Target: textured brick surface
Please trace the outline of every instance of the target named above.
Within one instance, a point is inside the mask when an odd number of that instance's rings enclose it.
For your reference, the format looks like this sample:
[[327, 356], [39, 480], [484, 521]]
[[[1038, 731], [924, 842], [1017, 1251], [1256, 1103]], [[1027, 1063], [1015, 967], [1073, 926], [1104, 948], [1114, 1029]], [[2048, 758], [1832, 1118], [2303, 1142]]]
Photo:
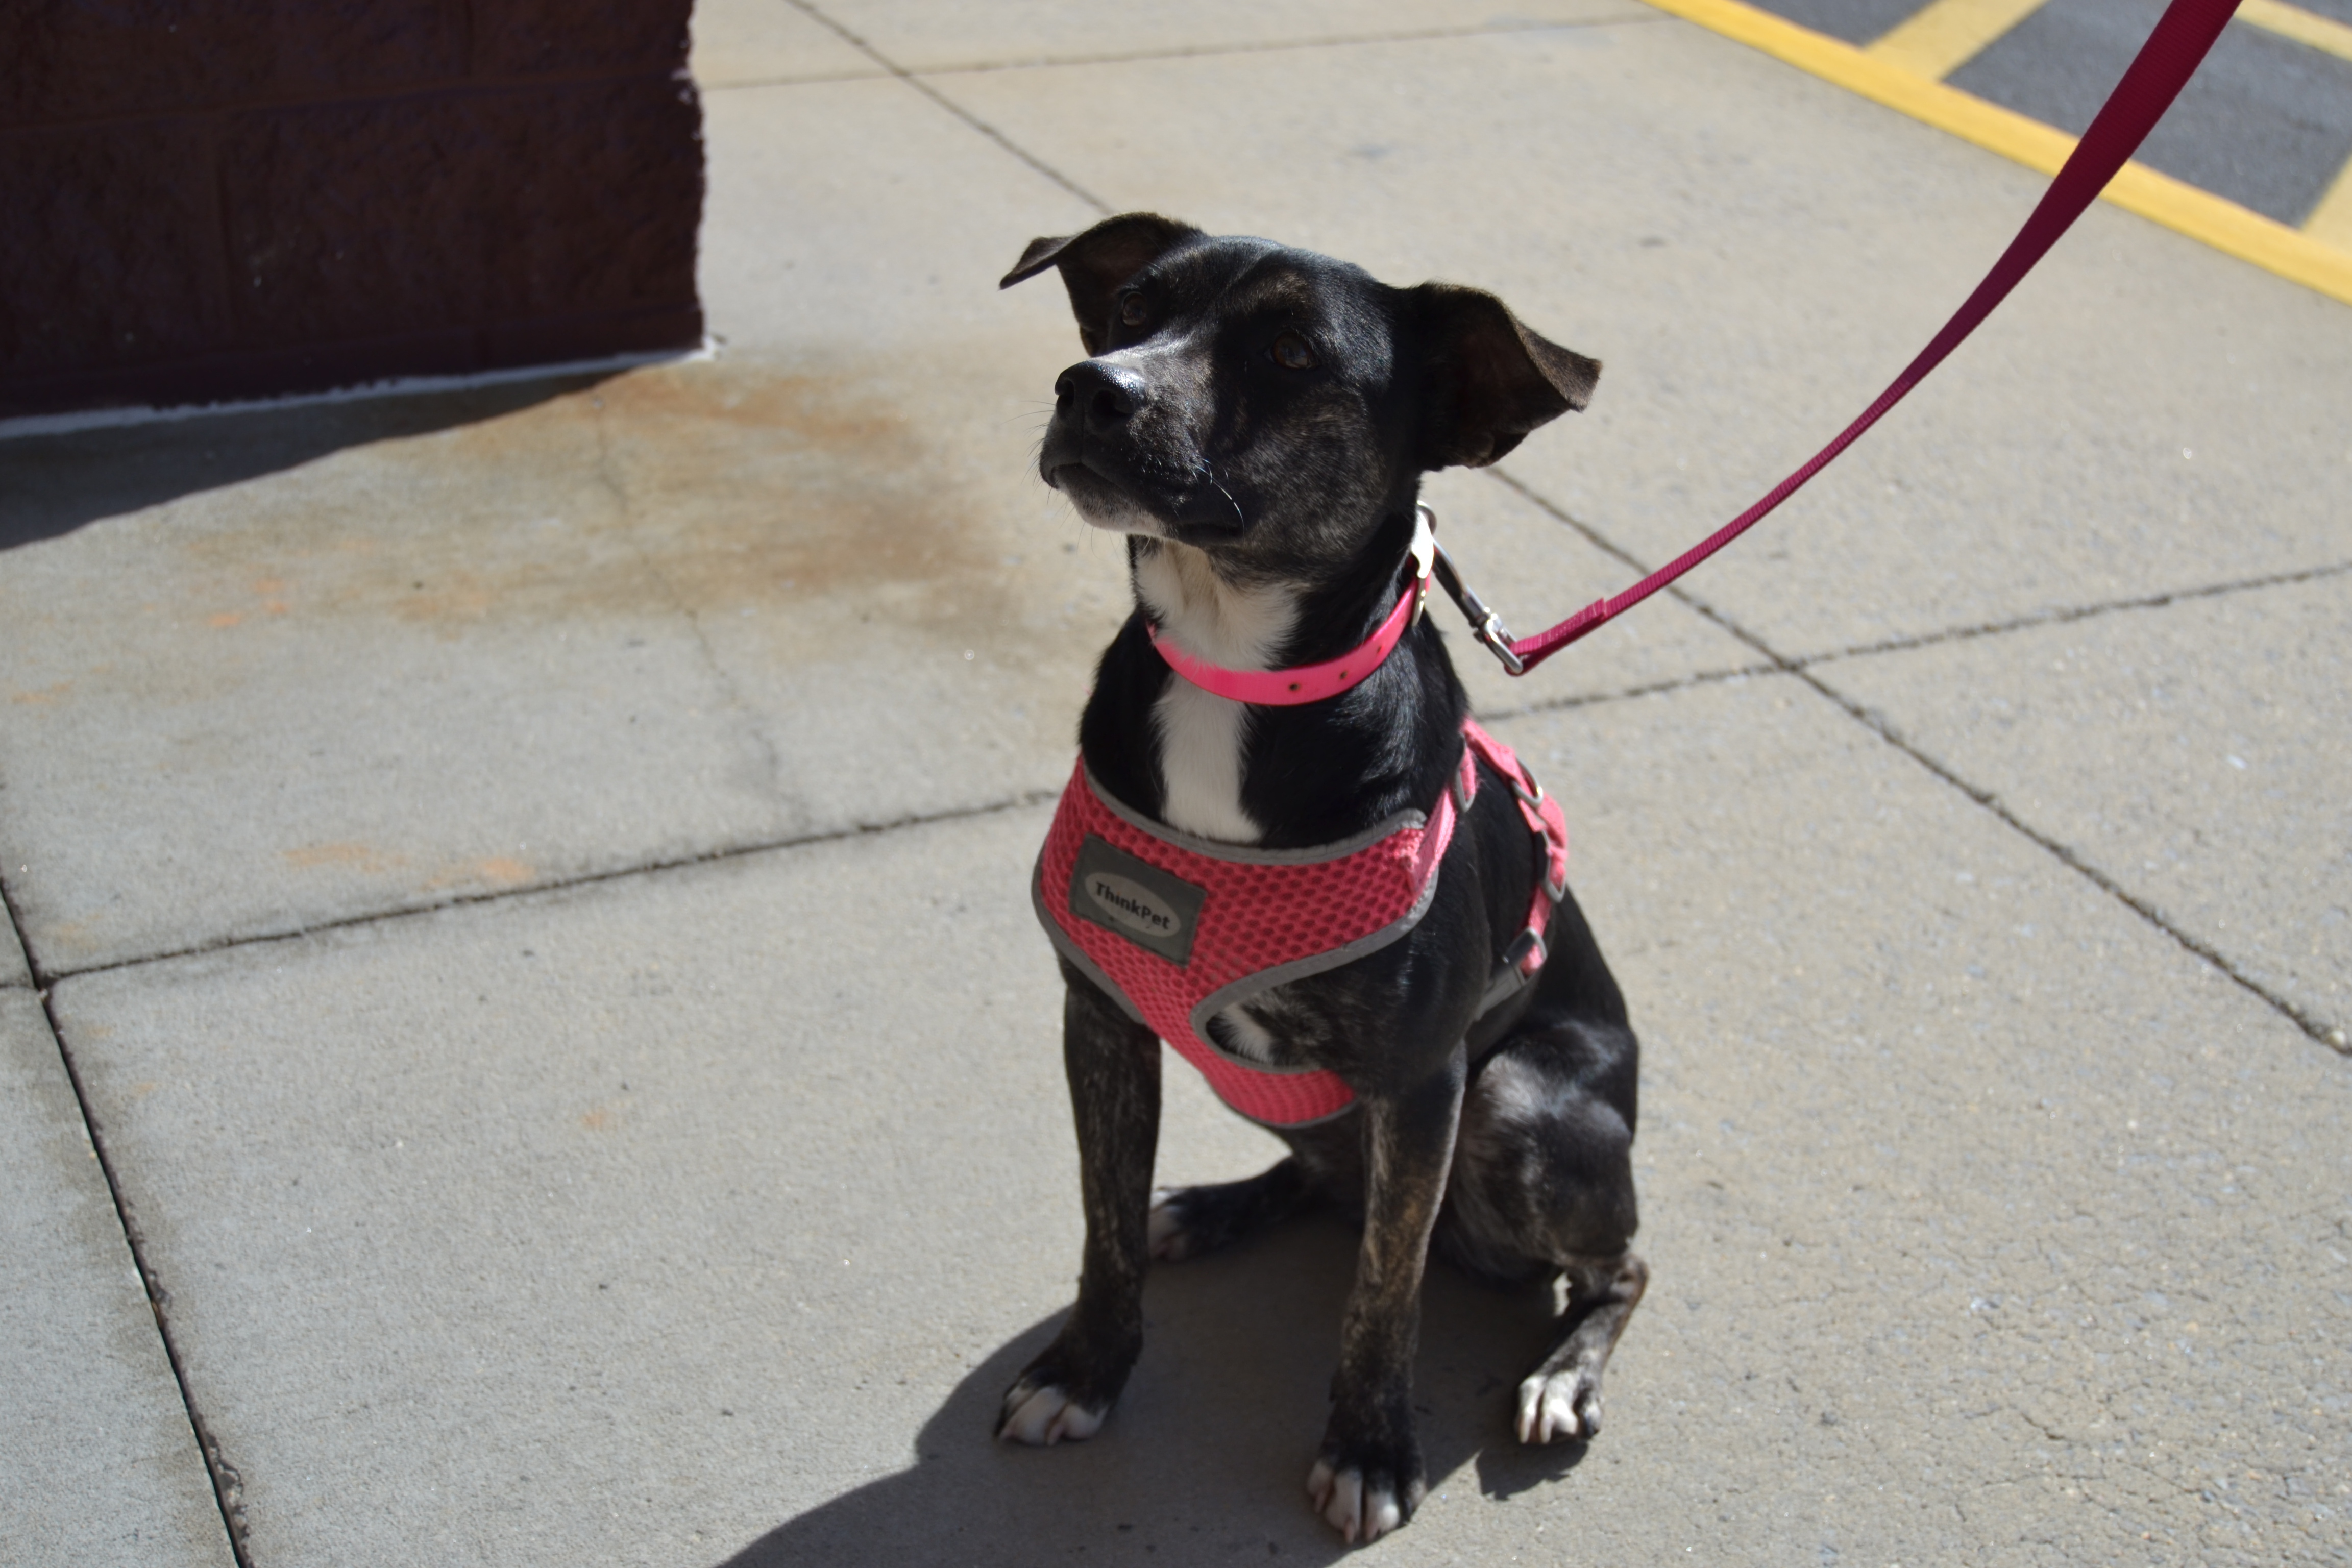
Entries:
[[457, 79], [466, 74], [468, 28], [467, 0], [278, 0], [274, 81], [278, 92], [291, 97], [361, 90], [378, 91]]
[[684, 65], [691, 0], [476, 0], [474, 17], [474, 68], [483, 75], [526, 75], [677, 68]]
[[413, 322], [479, 321], [691, 300], [694, 231], [699, 207], [698, 112], [676, 82], [654, 79], [322, 106], [238, 117], [230, 129], [224, 182], [238, 330], [245, 342], [276, 345], [387, 334]]
[[74, 0], [10, 0], [0, 7], [0, 124], [40, 124], [126, 114], [155, 114], [249, 100], [268, 91], [275, 59], [273, 7], [231, 0], [113, 0], [100, 5]]
[[701, 199], [699, 110], [689, 84], [659, 77], [503, 98], [487, 119], [496, 139], [493, 153], [509, 216], [496, 237], [494, 309], [502, 316], [692, 302], [696, 235]]
[[12, 0], [0, 9], [0, 124], [34, 124], [206, 109], [335, 92], [381, 91], [464, 78], [467, 69], [468, 8], [466, 0], [128, 0], [95, 5], [67, 0]]
[[107, 366], [218, 348], [226, 334], [207, 140], [201, 123], [173, 119], [89, 128], [0, 134], [0, 205], [11, 238], [0, 247], [0, 378], [74, 366]]
[[688, 3], [557, 5], [551, 0], [127, 0], [102, 5], [26, 0], [0, 7], [0, 199], [23, 241], [0, 253], [0, 416], [106, 403], [190, 401], [688, 345], [701, 335], [693, 274], [702, 191], [699, 103], [684, 72]]
[[238, 116], [227, 127], [222, 181], [235, 315], [241, 339], [258, 347], [390, 334], [405, 324], [462, 322], [482, 319], [489, 305], [492, 231], [509, 216], [499, 208], [497, 155], [478, 97], [445, 97], [310, 107]]

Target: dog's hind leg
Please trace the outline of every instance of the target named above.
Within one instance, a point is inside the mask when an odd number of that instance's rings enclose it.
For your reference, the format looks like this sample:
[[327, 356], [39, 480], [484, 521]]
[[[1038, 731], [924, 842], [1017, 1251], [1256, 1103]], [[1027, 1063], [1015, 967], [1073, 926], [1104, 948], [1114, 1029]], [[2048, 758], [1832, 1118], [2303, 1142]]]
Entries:
[[1156, 1190], [1148, 1223], [1151, 1257], [1171, 1261], [1203, 1255], [1237, 1242], [1311, 1205], [1318, 1197], [1300, 1160], [1294, 1154], [1256, 1175], [1238, 1182]]
[[1639, 1257], [1628, 1251], [1609, 1261], [1571, 1263], [1564, 1270], [1569, 1290], [1568, 1331], [1519, 1386], [1516, 1429], [1522, 1443], [1548, 1443], [1557, 1438], [1591, 1438], [1601, 1430], [1601, 1382], [1609, 1357], [1646, 1287], [1649, 1269]]
[[1564, 1275], [1569, 1302], [1555, 1345], [1519, 1387], [1516, 1427], [1523, 1443], [1592, 1437], [1600, 1428], [1601, 1380], [1607, 1361], [1647, 1285], [1648, 1268], [1628, 1247], [1637, 1222], [1631, 1163], [1631, 1104], [1614, 1068], [1633, 1049], [1631, 1032], [1612, 1024], [1571, 1019], [1517, 1036], [1486, 1062], [1466, 1098], [1455, 1165], [1435, 1243], [1453, 1260], [1488, 1277], [1506, 1280]]
[[1148, 1261], [1147, 1216], [1160, 1112], [1160, 1047], [1154, 1031], [1132, 1020], [1092, 983], [1066, 965], [1065, 1061], [1076, 1124], [1087, 1230], [1077, 1301], [1055, 1341], [1028, 1366], [1004, 1397], [996, 1428], [1000, 1438], [1038, 1446], [1090, 1436], [1101, 1426], [1139, 1353], [1142, 1337], [1141, 1290]]

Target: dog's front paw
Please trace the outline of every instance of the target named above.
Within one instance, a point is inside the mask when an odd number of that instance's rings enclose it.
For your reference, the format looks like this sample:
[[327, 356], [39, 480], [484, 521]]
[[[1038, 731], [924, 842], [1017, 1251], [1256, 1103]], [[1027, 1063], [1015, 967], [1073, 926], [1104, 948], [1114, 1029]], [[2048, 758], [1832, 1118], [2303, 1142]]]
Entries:
[[1122, 1389], [1140, 1351], [1140, 1334], [1135, 1331], [1089, 1332], [1076, 1314], [1055, 1342], [1027, 1365], [1003, 1398], [995, 1429], [999, 1439], [1035, 1446], [1050, 1446], [1064, 1439], [1080, 1441], [1098, 1432]]
[[999, 1439], [1033, 1446], [1049, 1447], [1061, 1440], [1082, 1441], [1098, 1431], [1108, 1415], [1108, 1404], [1097, 1409], [1083, 1404], [1057, 1384], [1041, 1384], [1025, 1377], [1014, 1384], [1005, 1396], [997, 1429]]
[[1310, 1471], [1307, 1489], [1317, 1512], [1350, 1544], [1371, 1542], [1409, 1521], [1427, 1492], [1419, 1455], [1415, 1447], [1382, 1461], [1367, 1456], [1336, 1454], [1328, 1447]]
[[1598, 1377], [1587, 1367], [1573, 1365], [1547, 1373], [1540, 1370], [1524, 1380], [1519, 1389], [1517, 1433], [1522, 1444], [1547, 1444], [1556, 1440], [1594, 1437], [1601, 1429], [1601, 1405]]

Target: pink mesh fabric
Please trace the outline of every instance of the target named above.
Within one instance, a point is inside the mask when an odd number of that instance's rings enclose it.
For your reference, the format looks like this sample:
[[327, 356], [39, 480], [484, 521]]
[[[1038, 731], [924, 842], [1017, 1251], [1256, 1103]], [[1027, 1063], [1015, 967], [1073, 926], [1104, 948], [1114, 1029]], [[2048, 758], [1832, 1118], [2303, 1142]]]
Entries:
[[[1394, 941], [1441, 863], [1456, 821], [1454, 792], [1444, 791], [1423, 826], [1403, 827], [1364, 847], [1290, 865], [1223, 858], [1129, 823], [1097, 795], [1081, 760], [1066, 789], [1039, 858], [1036, 890], [1040, 912], [1060, 942], [1085, 958], [1169, 1044], [1195, 1067], [1229, 1107], [1269, 1127], [1297, 1126], [1334, 1115], [1352, 1103], [1352, 1090], [1329, 1070], [1292, 1072], [1271, 1069], [1228, 1056], [1195, 1032], [1191, 1019], [1202, 1002], [1231, 985], [1279, 966], [1324, 956], [1382, 932]], [[1190, 952], [1181, 964], [1070, 910], [1070, 889], [1082, 847], [1090, 836], [1203, 892]], [[1528, 928], [1538, 939], [1524, 965], [1530, 975], [1545, 958], [1540, 941], [1568, 867], [1568, 836], [1563, 816], [1507, 747], [1466, 718], [1460, 782], [1465, 806], [1477, 786], [1474, 755], [1518, 786], [1521, 815], [1543, 846], [1538, 881], [1531, 895]]]
[[1510, 748], [1491, 735], [1472, 718], [1465, 717], [1464, 731], [1467, 745], [1503, 778], [1518, 784], [1517, 799], [1522, 816], [1541, 846], [1542, 859], [1537, 885], [1531, 895], [1528, 927], [1539, 943], [1527, 959], [1523, 971], [1531, 977], [1547, 956], [1540, 944], [1559, 890], [1564, 890], [1570, 857], [1569, 836], [1564, 816], [1555, 798], [1545, 794]]
[[[1443, 792], [1429, 823], [1402, 828], [1353, 853], [1303, 864], [1268, 864], [1216, 858], [1141, 830], [1108, 808], [1096, 795], [1081, 762], [1066, 789], [1041, 856], [1038, 889], [1042, 914], [1112, 983], [1161, 1037], [1202, 1072], [1224, 1102], [1245, 1116], [1272, 1126], [1292, 1126], [1328, 1117], [1352, 1103], [1352, 1090], [1330, 1071], [1282, 1072], [1237, 1060], [1198, 1036], [1190, 1021], [1197, 1005], [1225, 986], [1270, 968], [1328, 953], [1394, 926], [1413, 909], [1444, 855], [1455, 821], [1452, 792]], [[1182, 965], [1069, 911], [1069, 889], [1081, 847], [1089, 834], [1205, 892], [1189, 956]], [[1465, 774], [1475, 784], [1465, 753]]]

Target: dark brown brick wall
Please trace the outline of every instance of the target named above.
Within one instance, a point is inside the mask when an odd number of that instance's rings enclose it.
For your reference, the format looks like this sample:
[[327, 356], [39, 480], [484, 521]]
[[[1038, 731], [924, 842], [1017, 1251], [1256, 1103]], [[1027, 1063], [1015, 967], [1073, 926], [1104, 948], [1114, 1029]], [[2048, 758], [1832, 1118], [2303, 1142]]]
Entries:
[[702, 331], [693, 269], [703, 186], [699, 105], [684, 68], [690, 0], [0, 0], [0, 416], [308, 390], [396, 374], [445, 374], [693, 345]]

